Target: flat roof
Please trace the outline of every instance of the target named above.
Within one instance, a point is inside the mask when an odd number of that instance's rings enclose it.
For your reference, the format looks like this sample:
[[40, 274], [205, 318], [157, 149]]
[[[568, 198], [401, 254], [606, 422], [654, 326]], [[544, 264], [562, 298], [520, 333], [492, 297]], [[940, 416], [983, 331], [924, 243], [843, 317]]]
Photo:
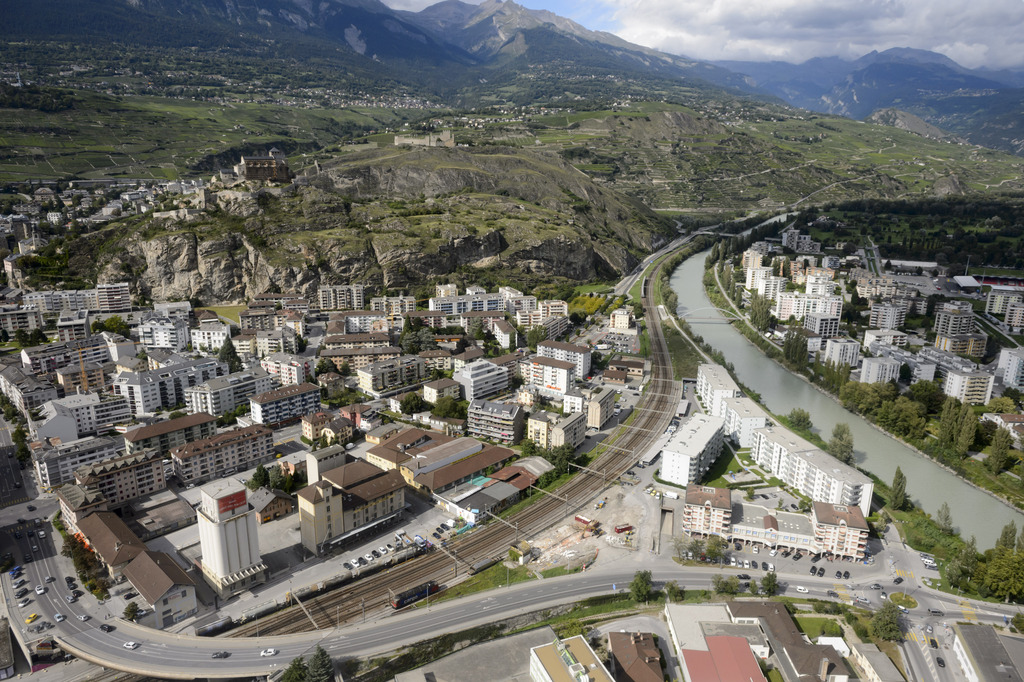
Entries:
[[585, 672], [591, 682], [614, 682], [614, 680], [598, 659], [593, 651], [581, 635], [558, 642], [554, 642], [531, 649], [531, 656], [535, 655], [552, 682], [578, 682], [582, 678], [570, 671], [578, 669], [580, 673]]
[[695, 413], [685, 422], [680, 425], [675, 433], [670, 437], [663, 450], [695, 454], [701, 451], [704, 447], [714, 436], [717, 431], [724, 428], [725, 423], [724, 419], [700, 413]]

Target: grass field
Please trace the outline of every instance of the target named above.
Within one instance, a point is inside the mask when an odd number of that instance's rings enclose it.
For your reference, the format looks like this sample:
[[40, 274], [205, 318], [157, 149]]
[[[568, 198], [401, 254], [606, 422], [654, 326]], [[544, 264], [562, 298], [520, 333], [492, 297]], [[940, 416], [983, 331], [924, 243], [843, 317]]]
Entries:
[[243, 310], [245, 310], [249, 307], [245, 305], [240, 305], [236, 306], [210, 306], [197, 309], [200, 310], [210, 310], [225, 318], [231, 319], [237, 323], [240, 319], [239, 313]]

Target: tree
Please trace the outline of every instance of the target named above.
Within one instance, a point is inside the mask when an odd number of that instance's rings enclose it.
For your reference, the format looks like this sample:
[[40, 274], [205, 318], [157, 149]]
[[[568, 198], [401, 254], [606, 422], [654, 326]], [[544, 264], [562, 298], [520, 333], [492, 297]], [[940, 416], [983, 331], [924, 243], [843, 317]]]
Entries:
[[633, 579], [630, 584], [630, 590], [632, 598], [637, 602], [647, 602], [652, 594], [653, 588], [653, 584], [651, 571], [647, 570], [640, 570], [635, 573]]
[[808, 356], [806, 338], [797, 327], [790, 327], [785, 334], [783, 344], [783, 355], [786, 361], [792, 366], [799, 369], [806, 365]]
[[340, 376], [345, 377], [350, 376], [351, 370], [348, 362], [345, 361], [338, 367], [337, 372]]
[[853, 454], [854, 440], [849, 425], [845, 423], [837, 423], [833, 429], [831, 438], [828, 444], [828, 450], [830, 454], [840, 461], [847, 464], [852, 464], [854, 459]]
[[402, 414], [414, 414], [423, 410], [424, 408], [424, 401], [418, 393], [410, 392], [401, 400], [400, 407]]
[[1004, 396], [995, 397], [990, 400], [986, 406], [985, 411], [997, 414], [1004, 414], [1016, 412], [1016, 405], [1014, 400], [1004, 395]]
[[1015, 630], [1019, 633], [1024, 633], [1024, 613], [1016, 613], [1011, 619], [1011, 624]]
[[320, 358], [315, 368], [315, 374], [320, 375], [330, 373], [335, 373], [337, 370], [333, 362], [326, 358]]
[[139, 609], [137, 602], [128, 602], [123, 612], [124, 619], [130, 621], [134, 621], [138, 617]]
[[30, 343], [30, 338], [28, 333], [23, 329], [19, 329], [15, 331], [14, 341], [17, 345], [23, 347], [27, 347]]
[[269, 473], [264, 465], [262, 463], [257, 465], [253, 475], [246, 486], [250, 489], [254, 491], [260, 488], [268, 485], [270, 478]]
[[292, 660], [290, 664], [282, 675], [281, 682], [307, 682], [308, 678], [308, 669], [304, 657], [300, 656]]
[[943, 404], [939, 421], [938, 437], [940, 444], [952, 447], [958, 431], [958, 411], [959, 401], [954, 398], [948, 397]]
[[456, 399], [451, 396], [443, 396], [437, 400], [432, 411], [434, 415], [440, 418], [450, 418], [465, 419], [467, 415], [467, 411], [465, 406], [460, 404]]
[[1017, 530], [1015, 522], [1012, 520], [1002, 528], [1000, 535], [996, 542], [995, 547], [997, 550], [1002, 548], [1011, 549], [1015, 549]]
[[765, 332], [768, 328], [771, 322], [771, 302], [766, 298], [752, 292], [750, 304], [750, 319], [752, 326], [760, 332]]
[[704, 551], [705, 543], [700, 537], [693, 537], [688, 544], [687, 550], [692, 553], [694, 558], [697, 560]]
[[961, 458], [966, 456], [975, 437], [977, 426], [977, 420], [970, 405], [966, 404], [961, 406], [959, 418], [959, 427], [954, 449]]
[[994, 474], [998, 474], [1005, 468], [1008, 461], [1013, 441], [1011, 433], [1006, 429], [998, 428], [993, 438], [990, 453], [986, 461], [987, 466]]
[[752, 595], [758, 594], [758, 584], [756, 578], [752, 578], [749, 582], [749, 590]]
[[1024, 595], [1024, 555], [1015, 551], [1012, 546], [997, 546], [995, 554], [988, 563], [983, 582], [990, 590], [992, 595], [1003, 599], [1007, 602]]
[[242, 362], [230, 338], [227, 338], [218, 353], [218, 360], [228, 365], [230, 373], [240, 372], [242, 369]]
[[313, 655], [310, 660], [308, 667], [308, 682], [332, 682], [334, 675], [333, 664], [330, 656], [319, 644], [315, 650]]
[[777, 592], [779, 587], [776, 573], [773, 571], [768, 571], [762, 579], [760, 588], [762, 594], [769, 596], [774, 596]]
[[805, 410], [801, 408], [794, 408], [788, 415], [788, 417], [791, 427], [795, 430], [809, 431], [813, 426], [809, 413]]
[[718, 561], [723, 558], [727, 545], [726, 541], [721, 536], [712, 536], [707, 539], [705, 552], [707, 557], [713, 562]]
[[903, 639], [903, 635], [899, 623], [900, 611], [897, 605], [891, 601], [886, 601], [879, 610], [875, 612], [871, 619], [871, 632], [876, 637], [888, 641], [899, 641]]
[[307, 349], [308, 342], [305, 338], [297, 334], [295, 339], [296, 345], [296, 351], [301, 354]]
[[898, 465], [894, 476], [891, 491], [890, 505], [894, 511], [902, 510], [906, 503], [906, 478]]
[[670, 580], [665, 585], [664, 590], [669, 600], [673, 602], [682, 602], [685, 598], [685, 590], [677, 584], [675, 580]]
[[526, 338], [527, 344], [531, 350], [535, 350], [538, 344], [547, 338], [547, 329], [541, 326], [533, 326], [527, 333]]
[[286, 484], [286, 478], [280, 466], [275, 465], [270, 467], [268, 474], [268, 478], [267, 487], [271, 489], [283, 489]]
[[952, 533], [953, 529], [953, 526], [950, 509], [948, 503], [943, 502], [940, 506], [936, 514], [936, 523], [940, 529], [947, 533]]

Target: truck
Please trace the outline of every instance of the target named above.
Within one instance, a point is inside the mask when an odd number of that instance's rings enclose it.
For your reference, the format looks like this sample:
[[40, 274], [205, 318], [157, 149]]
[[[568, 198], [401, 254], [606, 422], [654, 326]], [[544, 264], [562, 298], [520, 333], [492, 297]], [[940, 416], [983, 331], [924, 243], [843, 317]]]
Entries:
[[597, 532], [599, 524], [599, 522], [581, 515], [576, 515], [574, 519], [576, 527], [584, 531]]
[[594, 507], [596, 511], [597, 510], [601, 509], [605, 506], [606, 502], [606, 499], [602, 499], [596, 503]]
[[614, 531], [619, 534], [629, 532], [633, 530], [633, 526], [628, 524], [621, 524], [623, 525], [618, 525], [614, 527]]
[[671, 499], [679, 499], [679, 494], [675, 492], [671, 491], [666, 491], [663, 493], [664, 497]]

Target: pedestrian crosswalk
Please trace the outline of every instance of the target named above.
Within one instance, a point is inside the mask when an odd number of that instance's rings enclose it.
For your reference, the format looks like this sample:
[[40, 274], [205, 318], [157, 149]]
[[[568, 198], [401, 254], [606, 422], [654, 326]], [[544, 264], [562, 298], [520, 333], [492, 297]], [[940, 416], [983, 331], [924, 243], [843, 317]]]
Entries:
[[18, 504], [24, 503], [29, 501], [29, 499], [26, 495], [22, 497], [4, 502], [0, 507], [4, 508]]
[[965, 600], [958, 600], [964, 619], [965, 620], [971, 623], [977, 623], [978, 621], [976, 608], [969, 602]]
[[899, 569], [899, 568], [895, 570], [896, 575], [905, 578], [913, 578], [914, 574], [913, 570], [907, 569]]
[[904, 633], [904, 639], [907, 641], [911, 641], [921, 643], [927, 643], [927, 637], [924, 633], [919, 633], [913, 630], [910, 630]]

